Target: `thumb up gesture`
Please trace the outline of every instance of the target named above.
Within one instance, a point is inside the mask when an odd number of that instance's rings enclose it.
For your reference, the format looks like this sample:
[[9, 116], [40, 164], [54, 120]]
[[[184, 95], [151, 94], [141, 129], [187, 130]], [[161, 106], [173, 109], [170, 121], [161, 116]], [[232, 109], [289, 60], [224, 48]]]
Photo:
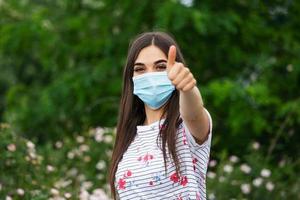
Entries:
[[168, 77], [171, 81], [174, 86], [179, 90], [185, 92], [192, 90], [196, 85], [196, 81], [193, 75], [188, 68], [183, 65], [183, 63], [177, 62], [175, 61], [176, 57], [176, 48], [173, 44], [169, 49], [168, 55], [167, 66], [167, 71]]

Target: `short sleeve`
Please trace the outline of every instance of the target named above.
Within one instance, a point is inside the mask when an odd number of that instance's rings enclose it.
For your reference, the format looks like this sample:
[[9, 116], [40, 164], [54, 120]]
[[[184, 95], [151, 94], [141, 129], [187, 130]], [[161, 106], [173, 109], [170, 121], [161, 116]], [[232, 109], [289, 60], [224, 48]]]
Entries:
[[184, 130], [189, 146], [196, 150], [200, 148], [209, 147], [210, 147], [211, 143], [212, 133], [212, 120], [209, 112], [204, 108], [206, 114], [207, 114], [209, 121], [209, 134], [206, 140], [201, 145], [197, 143], [195, 139], [187, 127], [184, 121], [182, 122]]

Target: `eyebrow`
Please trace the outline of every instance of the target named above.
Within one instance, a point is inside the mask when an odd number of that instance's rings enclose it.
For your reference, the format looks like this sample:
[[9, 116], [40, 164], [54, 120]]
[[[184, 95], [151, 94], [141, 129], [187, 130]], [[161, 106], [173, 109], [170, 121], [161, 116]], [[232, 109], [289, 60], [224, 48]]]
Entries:
[[[154, 65], [155, 65], [162, 62], [166, 62], [168, 61], [164, 59], [160, 59], [156, 61], [155, 60]], [[137, 65], [145, 65], [145, 64], [140, 62], [136, 62], [134, 65], [134, 66]]]

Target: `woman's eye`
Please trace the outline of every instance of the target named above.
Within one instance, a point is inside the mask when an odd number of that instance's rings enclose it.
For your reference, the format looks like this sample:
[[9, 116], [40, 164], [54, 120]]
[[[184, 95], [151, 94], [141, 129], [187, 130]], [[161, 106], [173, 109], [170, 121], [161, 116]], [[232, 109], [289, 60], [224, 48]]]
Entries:
[[133, 69], [135, 70], [134, 71], [136, 72], [140, 72], [144, 69], [140, 67], [138, 67]]
[[165, 70], [166, 68], [166, 64], [160, 64], [156, 66], [156, 69], [159, 70]]

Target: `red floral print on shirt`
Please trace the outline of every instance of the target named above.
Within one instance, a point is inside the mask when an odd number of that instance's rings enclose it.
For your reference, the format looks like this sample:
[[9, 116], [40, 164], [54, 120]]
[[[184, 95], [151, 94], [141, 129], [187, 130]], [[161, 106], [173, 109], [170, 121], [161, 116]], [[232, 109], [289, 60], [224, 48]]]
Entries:
[[170, 177], [170, 180], [174, 182], [175, 183], [177, 183], [179, 181], [179, 177], [177, 175], [175, 171]]
[[183, 200], [182, 195], [181, 197], [181, 192], [180, 194], [176, 196], [176, 200]]
[[184, 186], [188, 183], [187, 176], [185, 176], [181, 178], [180, 183], [183, 187]]
[[123, 178], [120, 178], [118, 181], [118, 185], [120, 190], [124, 190], [126, 187], [126, 182], [127, 184], [126, 179], [132, 176], [132, 174], [131, 170], [128, 170], [124, 172]]
[[125, 187], [126, 181], [122, 178], [120, 178], [118, 182], [119, 189], [121, 190], [125, 189]]
[[137, 160], [141, 162], [146, 166], [148, 166], [150, 161], [154, 159], [154, 156], [151, 154], [148, 153], [142, 156], [139, 156]]
[[124, 177], [130, 177], [132, 174], [133, 173], [129, 170], [127, 170], [124, 175]]
[[185, 186], [186, 186], [186, 185], [188, 182], [187, 176], [181, 176], [183, 177], [177, 176], [176, 172], [175, 172], [170, 176], [170, 180], [174, 182], [172, 183], [180, 183], [180, 185]]

